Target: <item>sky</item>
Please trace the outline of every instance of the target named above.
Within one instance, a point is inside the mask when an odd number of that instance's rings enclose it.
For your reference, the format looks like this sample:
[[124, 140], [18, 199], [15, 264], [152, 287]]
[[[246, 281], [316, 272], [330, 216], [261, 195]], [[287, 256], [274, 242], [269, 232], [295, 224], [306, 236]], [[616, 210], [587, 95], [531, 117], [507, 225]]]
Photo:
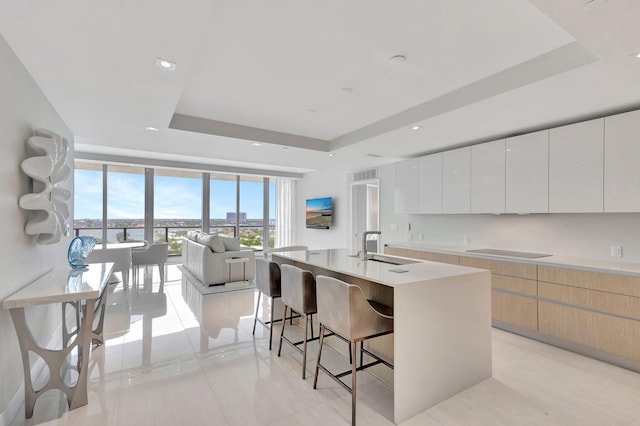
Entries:
[[[155, 190], [154, 213], [155, 219], [198, 219], [201, 215], [201, 180], [194, 178], [155, 176], [154, 181]], [[108, 173], [108, 207], [107, 218], [112, 219], [140, 219], [144, 217], [144, 174]], [[102, 171], [75, 169], [74, 219], [102, 219]], [[211, 180], [211, 194], [210, 217], [216, 219], [225, 219], [227, 212], [235, 212], [235, 180]], [[263, 212], [263, 182], [240, 182], [240, 212], [246, 212], [249, 219], [262, 218]], [[275, 183], [270, 182], [270, 218], [275, 218]]]

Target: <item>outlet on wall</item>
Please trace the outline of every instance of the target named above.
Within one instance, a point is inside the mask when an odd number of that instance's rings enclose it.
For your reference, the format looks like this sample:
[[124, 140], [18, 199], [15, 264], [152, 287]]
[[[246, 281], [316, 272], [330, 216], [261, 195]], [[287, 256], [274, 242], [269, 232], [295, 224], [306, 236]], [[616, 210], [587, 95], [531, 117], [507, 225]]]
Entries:
[[398, 231], [398, 224], [391, 224], [391, 231]]
[[470, 243], [470, 237], [468, 236], [464, 236], [463, 239], [463, 244], [465, 245], [469, 245]]
[[622, 246], [616, 246], [612, 245], [611, 248], [611, 256], [614, 257], [622, 257]]
[[418, 236], [418, 240], [422, 241], [423, 239], [423, 233], [419, 233]]

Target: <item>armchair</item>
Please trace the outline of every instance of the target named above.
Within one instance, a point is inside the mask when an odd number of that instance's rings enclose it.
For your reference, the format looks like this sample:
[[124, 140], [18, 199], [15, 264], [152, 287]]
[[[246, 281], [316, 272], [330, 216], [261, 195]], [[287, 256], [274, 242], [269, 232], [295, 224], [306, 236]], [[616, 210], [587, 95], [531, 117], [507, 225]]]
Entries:
[[121, 272], [123, 285], [125, 289], [128, 288], [129, 277], [129, 273], [132, 263], [132, 252], [130, 247], [123, 247], [121, 248], [95, 249], [87, 256], [86, 261], [87, 263], [91, 263], [114, 262], [113, 272]]
[[164, 283], [164, 268], [168, 255], [168, 243], [156, 243], [149, 246], [132, 249], [132, 260], [134, 284], [138, 283], [139, 267], [145, 265], [158, 265], [160, 277], [160, 282]]

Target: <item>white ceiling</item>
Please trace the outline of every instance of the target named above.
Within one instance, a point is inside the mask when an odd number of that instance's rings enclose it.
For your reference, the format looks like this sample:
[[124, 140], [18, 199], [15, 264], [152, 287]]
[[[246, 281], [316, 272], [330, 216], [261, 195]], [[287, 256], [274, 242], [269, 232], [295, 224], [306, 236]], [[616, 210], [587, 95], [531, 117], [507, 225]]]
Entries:
[[[633, 20], [640, 15], [638, 0], [395, 0], [330, 0], [322, 2], [279, 1], [193, 0], [182, 2], [166, 0], [49, 0], [0, 0], [0, 31], [76, 137], [76, 151], [114, 156], [117, 160], [131, 157], [261, 171], [299, 173], [315, 170], [358, 170], [421, 154], [640, 107], [640, 61], [634, 57], [640, 50], [640, 27]], [[177, 62], [174, 73], [154, 66], [157, 56]], [[405, 55], [408, 61], [394, 65], [387, 62], [394, 55]], [[157, 132], [146, 131], [146, 125], [161, 129]], [[417, 131], [409, 129], [415, 123], [423, 127]]]

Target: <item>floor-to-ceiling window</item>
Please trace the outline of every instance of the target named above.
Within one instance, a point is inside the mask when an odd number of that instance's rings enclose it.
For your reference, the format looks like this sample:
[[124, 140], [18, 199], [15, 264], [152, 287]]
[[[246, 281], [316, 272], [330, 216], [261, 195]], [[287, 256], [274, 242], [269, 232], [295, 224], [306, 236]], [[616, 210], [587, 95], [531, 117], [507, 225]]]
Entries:
[[102, 241], [103, 219], [103, 165], [96, 163], [76, 161], [74, 171], [74, 228], [76, 236], [93, 236], [100, 244]]
[[276, 220], [276, 183], [275, 179], [270, 179], [269, 182], [269, 198], [268, 196], [269, 203], [268, 207], [269, 215], [266, 221], [268, 225], [268, 248], [275, 248]]
[[239, 215], [239, 234], [241, 244], [252, 247], [257, 247], [262, 248], [264, 245], [263, 241], [264, 237], [264, 180], [262, 177], [248, 176], [240, 176], [239, 191], [240, 196]]
[[107, 244], [144, 241], [145, 198], [144, 168], [140, 167], [117, 165], [108, 165], [107, 174], [107, 192], [106, 196], [107, 216]]
[[210, 216], [210, 232], [217, 232], [219, 236], [232, 237], [236, 236], [237, 191], [237, 175], [231, 174], [218, 174], [210, 173], [210, 180], [209, 208]]
[[154, 169], [154, 207], [153, 212], [154, 242], [168, 242], [170, 255], [181, 255], [182, 239], [189, 230], [202, 230], [202, 173], [198, 172], [164, 169]]
[[[149, 168], [75, 160], [75, 196], [74, 227], [76, 235], [90, 235], [105, 243], [141, 242], [147, 239], [154, 242], [168, 241], [170, 255], [180, 255], [182, 238], [188, 230], [204, 230], [223, 236], [240, 238], [241, 243], [256, 249], [275, 246], [277, 180], [259, 176], [253, 176], [224, 173], [205, 173], [188, 170]], [[203, 220], [208, 215], [210, 221]]]

